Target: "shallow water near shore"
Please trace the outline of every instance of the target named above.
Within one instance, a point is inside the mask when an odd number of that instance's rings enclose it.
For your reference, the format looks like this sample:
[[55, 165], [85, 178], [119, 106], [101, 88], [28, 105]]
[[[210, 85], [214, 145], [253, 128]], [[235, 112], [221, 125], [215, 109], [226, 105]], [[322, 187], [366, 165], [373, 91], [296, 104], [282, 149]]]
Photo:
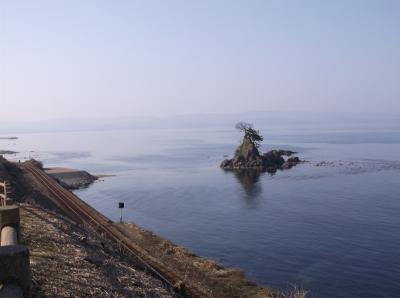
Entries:
[[119, 220], [118, 201], [125, 201], [124, 221], [133, 221], [139, 225], [188, 248], [198, 254], [215, 260], [227, 266], [242, 268], [248, 277], [268, 286], [283, 289], [295, 284], [311, 291], [311, 295], [317, 297], [399, 297], [400, 290], [400, 131], [396, 128], [382, 126], [379, 130], [362, 129], [325, 131], [305, 128], [261, 129], [266, 140], [261, 151], [279, 148], [297, 151], [300, 158], [309, 161], [290, 170], [278, 171], [275, 175], [253, 172], [232, 173], [221, 170], [219, 164], [226, 154], [232, 155], [240, 140], [240, 134], [231, 129], [183, 130], [134, 130], [33, 134], [18, 135], [19, 140], [0, 140], [1, 149], [21, 152], [7, 158], [23, 159], [29, 156], [43, 160], [46, 166], [60, 166], [84, 169], [96, 174], [115, 174], [117, 176], [105, 178], [86, 189], [76, 191], [76, 194], [113, 220]]

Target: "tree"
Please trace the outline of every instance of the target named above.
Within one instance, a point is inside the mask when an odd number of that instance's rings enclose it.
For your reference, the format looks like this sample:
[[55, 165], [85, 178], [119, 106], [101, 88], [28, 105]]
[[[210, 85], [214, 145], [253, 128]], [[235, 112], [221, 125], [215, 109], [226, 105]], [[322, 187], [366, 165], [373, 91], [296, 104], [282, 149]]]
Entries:
[[247, 139], [258, 148], [260, 145], [259, 141], [260, 142], [263, 141], [263, 137], [261, 136], [259, 131], [254, 129], [253, 125], [249, 123], [243, 122], [238, 122], [235, 126], [235, 128], [242, 132], [244, 132], [244, 138]]

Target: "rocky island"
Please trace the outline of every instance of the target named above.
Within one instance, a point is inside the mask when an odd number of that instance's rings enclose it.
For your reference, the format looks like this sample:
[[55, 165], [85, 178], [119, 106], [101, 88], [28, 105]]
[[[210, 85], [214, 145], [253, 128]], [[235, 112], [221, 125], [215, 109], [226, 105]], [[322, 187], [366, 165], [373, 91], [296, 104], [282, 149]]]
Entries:
[[[271, 150], [261, 155], [258, 149], [261, 141], [263, 141], [263, 137], [260, 135], [259, 131], [255, 130], [251, 124], [242, 122], [239, 122], [235, 127], [244, 133], [243, 141], [236, 150], [233, 158], [223, 160], [220, 167], [225, 170], [232, 170], [255, 169], [271, 173], [275, 173], [279, 169], [289, 169], [303, 161], [296, 156], [292, 156], [297, 153], [289, 150]], [[287, 156], [287, 159], [283, 158]]]

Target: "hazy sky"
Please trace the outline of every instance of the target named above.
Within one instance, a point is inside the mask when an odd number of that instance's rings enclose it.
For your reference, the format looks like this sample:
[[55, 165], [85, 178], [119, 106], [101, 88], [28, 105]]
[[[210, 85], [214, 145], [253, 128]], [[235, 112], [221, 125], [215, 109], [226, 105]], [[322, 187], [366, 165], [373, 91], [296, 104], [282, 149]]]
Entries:
[[30, 120], [73, 117], [154, 116], [193, 113], [253, 111], [257, 110], [314, 111], [400, 112], [400, 1], [335, 0], [301, 1], [203, 1], [124, 1], [120, 0], [96, 1], [84, 0], [34, 1], [0, 0], [0, 107], [2, 111], [0, 121], [24, 119]]

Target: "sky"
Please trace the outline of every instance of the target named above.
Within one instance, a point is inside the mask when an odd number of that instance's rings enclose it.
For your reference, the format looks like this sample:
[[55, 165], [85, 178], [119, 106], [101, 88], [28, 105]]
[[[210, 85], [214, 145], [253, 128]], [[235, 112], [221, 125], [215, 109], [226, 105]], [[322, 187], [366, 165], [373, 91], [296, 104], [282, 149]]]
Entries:
[[230, 113], [258, 111], [366, 112], [400, 113], [400, 1], [375, 0], [262, 1], [216, 1], [168, 1], [78, 0], [40, 1], [0, 0], [0, 108], [3, 112], [0, 121], [40, 120], [72, 118], [95, 118], [161, 116], [209, 113]]

